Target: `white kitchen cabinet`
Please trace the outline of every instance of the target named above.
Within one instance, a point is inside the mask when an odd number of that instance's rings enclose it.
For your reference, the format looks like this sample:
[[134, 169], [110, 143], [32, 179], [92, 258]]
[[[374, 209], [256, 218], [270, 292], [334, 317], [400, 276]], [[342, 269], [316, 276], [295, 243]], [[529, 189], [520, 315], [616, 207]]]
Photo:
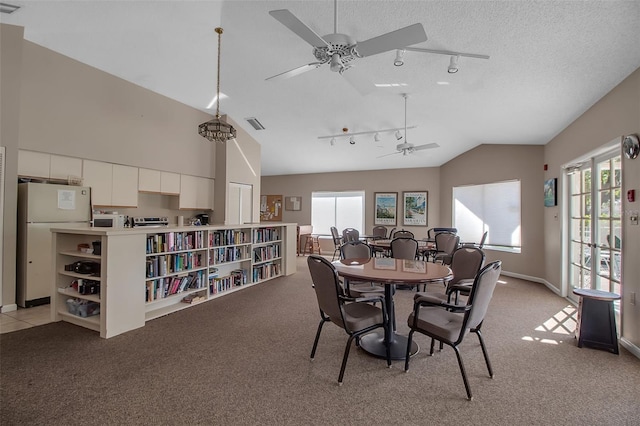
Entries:
[[164, 194], [179, 195], [181, 189], [180, 184], [181, 178], [180, 174], [176, 173], [166, 172], [160, 172], [160, 192]]
[[49, 178], [50, 170], [50, 155], [48, 154], [30, 151], [19, 150], [18, 157], [18, 176], [33, 177]]
[[180, 189], [179, 206], [180, 209], [213, 209], [213, 202], [214, 180], [212, 179], [187, 175], [181, 175]]
[[63, 179], [67, 180], [70, 176], [75, 177], [82, 177], [82, 159], [78, 158], [54, 155], [50, 155], [50, 178], [55, 179]]
[[144, 168], [138, 168], [138, 190], [142, 192], [159, 193], [161, 190], [161, 172], [157, 170], [146, 169]]
[[92, 190], [92, 205], [101, 206], [137, 207], [138, 199], [138, 169], [134, 167], [88, 160], [84, 160], [83, 165], [83, 177], [85, 186], [90, 186]]

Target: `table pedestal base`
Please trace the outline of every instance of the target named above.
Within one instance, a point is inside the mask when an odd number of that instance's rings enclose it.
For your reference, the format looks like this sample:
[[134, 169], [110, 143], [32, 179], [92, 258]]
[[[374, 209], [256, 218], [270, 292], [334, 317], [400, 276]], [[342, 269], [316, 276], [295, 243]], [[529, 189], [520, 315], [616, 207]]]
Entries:
[[[383, 333], [374, 332], [365, 335], [360, 338], [360, 347], [369, 354], [381, 358], [386, 359], [386, 350]], [[390, 343], [390, 354], [392, 360], [403, 360], [405, 359], [408, 340], [408, 337], [394, 333]], [[412, 341], [410, 356], [416, 355], [419, 351], [419, 347], [415, 341]]]

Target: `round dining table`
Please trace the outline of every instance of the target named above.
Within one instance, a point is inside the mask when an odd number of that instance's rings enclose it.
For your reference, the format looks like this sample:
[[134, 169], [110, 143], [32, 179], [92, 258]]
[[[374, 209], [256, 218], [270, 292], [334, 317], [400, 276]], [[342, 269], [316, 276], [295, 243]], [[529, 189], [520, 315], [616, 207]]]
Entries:
[[[365, 335], [360, 338], [360, 347], [366, 352], [377, 357], [386, 358], [386, 347], [389, 346], [392, 360], [405, 359], [408, 340], [407, 336], [398, 334], [396, 330], [395, 311], [393, 298], [397, 284], [413, 286], [437, 282], [445, 282], [452, 279], [452, 272], [448, 266], [427, 261], [372, 257], [368, 259], [353, 259], [339, 260], [332, 262], [339, 275], [347, 279], [380, 283], [385, 286], [385, 298], [389, 324], [384, 333], [374, 332]], [[413, 341], [409, 355], [415, 355], [419, 350], [419, 346]]]

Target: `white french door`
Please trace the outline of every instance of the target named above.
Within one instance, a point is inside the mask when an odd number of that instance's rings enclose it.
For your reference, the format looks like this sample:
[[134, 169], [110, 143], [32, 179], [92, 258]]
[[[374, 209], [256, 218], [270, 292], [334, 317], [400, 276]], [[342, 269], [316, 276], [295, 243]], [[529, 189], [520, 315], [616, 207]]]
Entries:
[[568, 261], [570, 290], [568, 296], [574, 299], [573, 288], [583, 288], [596, 289], [621, 294], [621, 252], [622, 248], [621, 231], [622, 202], [621, 197], [622, 189], [621, 158], [618, 149], [594, 158], [571, 171], [568, 176], [569, 201], [569, 256]]

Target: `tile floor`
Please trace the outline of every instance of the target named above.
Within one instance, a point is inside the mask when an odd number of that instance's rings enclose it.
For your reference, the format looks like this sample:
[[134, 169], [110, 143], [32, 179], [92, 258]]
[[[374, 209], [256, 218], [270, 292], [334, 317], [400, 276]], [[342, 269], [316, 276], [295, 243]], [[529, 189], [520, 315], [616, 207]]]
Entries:
[[24, 329], [45, 324], [51, 322], [51, 309], [49, 304], [26, 308], [18, 308], [18, 310], [0, 314], [0, 334]]

